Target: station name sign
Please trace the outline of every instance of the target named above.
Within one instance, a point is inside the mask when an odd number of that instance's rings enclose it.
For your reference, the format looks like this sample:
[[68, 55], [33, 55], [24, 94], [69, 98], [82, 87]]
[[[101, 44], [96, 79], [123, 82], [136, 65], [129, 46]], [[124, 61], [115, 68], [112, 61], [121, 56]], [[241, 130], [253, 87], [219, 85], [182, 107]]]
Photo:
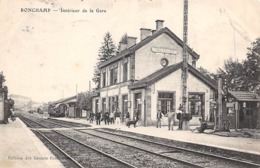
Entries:
[[229, 108], [234, 108], [235, 106], [235, 104], [230, 102], [228, 102], [227, 104], [226, 102], [226, 107]]
[[156, 53], [171, 54], [176, 55], [177, 53], [177, 51], [175, 50], [166, 48], [152, 47], [151, 50], [152, 52]]

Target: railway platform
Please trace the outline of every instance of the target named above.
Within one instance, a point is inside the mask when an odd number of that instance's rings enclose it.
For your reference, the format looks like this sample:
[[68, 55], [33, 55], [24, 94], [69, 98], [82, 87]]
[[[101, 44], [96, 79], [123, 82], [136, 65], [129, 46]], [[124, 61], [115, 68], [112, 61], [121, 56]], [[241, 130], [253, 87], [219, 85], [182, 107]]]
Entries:
[[0, 124], [0, 167], [5, 168], [27, 168], [31, 167], [36, 168], [42, 168], [51, 167], [60, 168], [64, 167], [59, 160], [52, 158], [56, 158], [49, 150], [30, 130], [18, 117], [14, 122], [9, 120], [9, 124]]
[[[153, 136], [163, 138], [190, 143], [198, 144], [213, 147], [242, 152], [256, 154], [260, 156], [260, 140], [256, 137], [249, 138], [241, 137], [233, 137], [223, 136], [212, 134], [213, 130], [206, 130], [205, 133], [199, 133], [197, 132], [177, 130], [177, 126], [174, 126], [174, 131], [168, 131], [168, 126], [162, 126], [161, 128], [157, 128], [154, 126], [145, 127], [141, 126], [133, 127], [133, 125], [129, 128], [122, 122], [120, 130]], [[89, 124], [94, 128], [107, 128], [116, 129], [116, 124], [105, 125], [104, 122], [101, 122], [101, 125], [96, 125], [94, 121], [92, 125], [84, 118], [57, 118], [55, 119], [65, 120], [78, 123]], [[194, 129], [193, 125], [190, 129]], [[235, 132], [232, 129], [231, 132]]]

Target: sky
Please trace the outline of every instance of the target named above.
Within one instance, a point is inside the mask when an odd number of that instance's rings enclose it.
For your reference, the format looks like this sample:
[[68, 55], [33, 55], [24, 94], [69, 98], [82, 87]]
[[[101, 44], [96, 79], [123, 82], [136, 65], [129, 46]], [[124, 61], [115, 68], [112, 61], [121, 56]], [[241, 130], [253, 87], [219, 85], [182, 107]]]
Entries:
[[[3, 71], [10, 94], [16, 94], [30, 97], [34, 100], [40, 102], [48, 102], [75, 95], [78, 92], [83, 92], [89, 90], [89, 80], [92, 81], [94, 65], [97, 63], [98, 52], [106, 32], [110, 32], [116, 47], [122, 35], [126, 33], [130, 36], [137, 37], [137, 42], [140, 42], [140, 28], [146, 28], [155, 29], [155, 20], [159, 19], [164, 21], [164, 26], [169, 28], [173, 32], [182, 40], [183, 20], [183, 0], [62, 0], [0, 0], [0, 72]], [[197, 67], [201, 66], [212, 72], [216, 72], [217, 69], [223, 67], [224, 60], [231, 57], [240, 61], [246, 59], [247, 49], [256, 38], [260, 37], [260, 0], [189, 0], [188, 42], [189, 46], [199, 54], [200, 58], [197, 63]], [[29, 8], [50, 8], [51, 12], [25, 12]], [[61, 12], [61, 8], [69, 10], [80, 10], [80, 12]], [[91, 88], [95, 86], [91, 81]], [[87, 12], [81, 12], [84, 8]], [[94, 12], [89, 12], [91, 8]]]

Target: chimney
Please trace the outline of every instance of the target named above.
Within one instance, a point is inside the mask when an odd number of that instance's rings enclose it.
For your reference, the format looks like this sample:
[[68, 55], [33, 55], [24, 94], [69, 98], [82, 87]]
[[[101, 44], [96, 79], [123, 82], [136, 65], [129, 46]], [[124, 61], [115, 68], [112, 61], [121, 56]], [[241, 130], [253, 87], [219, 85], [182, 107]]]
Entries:
[[140, 29], [140, 35], [141, 33], [140, 39], [141, 41], [146, 38], [152, 35], [151, 29], [143, 28]]
[[164, 20], [156, 20], [156, 31], [157, 31], [163, 28], [163, 24]]
[[138, 38], [134, 37], [127, 36], [127, 48], [129, 48], [134, 45], [136, 44], [136, 39]]
[[150, 31], [152, 32], [152, 35], [157, 31], [155, 30]]
[[120, 52], [126, 49], [127, 48], [127, 44], [123, 43], [124, 42], [119, 42], [119, 52]]

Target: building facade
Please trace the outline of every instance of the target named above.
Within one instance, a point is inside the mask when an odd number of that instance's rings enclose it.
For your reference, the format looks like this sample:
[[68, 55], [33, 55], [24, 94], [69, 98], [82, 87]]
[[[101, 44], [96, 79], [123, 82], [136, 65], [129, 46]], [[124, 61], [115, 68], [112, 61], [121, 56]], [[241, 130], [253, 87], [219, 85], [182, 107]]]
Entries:
[[[127, 44], [120, 43], [119, 54], [101, 63], [99, 67], [101, 75], [99, 95], [93, 98], [92, 103], [92, 109], [94, 113], [100, 111], [106, 111], [110, 112], [118, 109], [122, 114], [122, 119], [124, 122], [126, 112], [130, 112], [130, 118], [133, 119], [138, 112], [139, 116], [139, 124], [146, 126], [153, 125], [156, 121], [156, 112], [160, 110], [163, 114], [162, 125], [167, 123], [166, 117], [168, 112], [177, 110], [182, 101], [182, 79], [181, 74], [183, 62], [183, 42], [171, 31], [167, 27], [163, 27], [163, 20], [156, 20], [156, 30], [144, 28], [140, 28], [140, 42], [136, 43], [136, 37], [127, 37]], [[201, 74], [196, 68], [196, 62], [199, 58], [198, 54], [188, 47], [188, 78], [187, 82], [188, 86], [188, 107], [187, 111], [192, 114], [193, 118], [190, 122], [192, 124], [198, 124], [201, 117], [204, 120], [208, 119], [212, 110], [209, 100], [214, 99], [214, 94], [217, 89], [215, 82]]]

